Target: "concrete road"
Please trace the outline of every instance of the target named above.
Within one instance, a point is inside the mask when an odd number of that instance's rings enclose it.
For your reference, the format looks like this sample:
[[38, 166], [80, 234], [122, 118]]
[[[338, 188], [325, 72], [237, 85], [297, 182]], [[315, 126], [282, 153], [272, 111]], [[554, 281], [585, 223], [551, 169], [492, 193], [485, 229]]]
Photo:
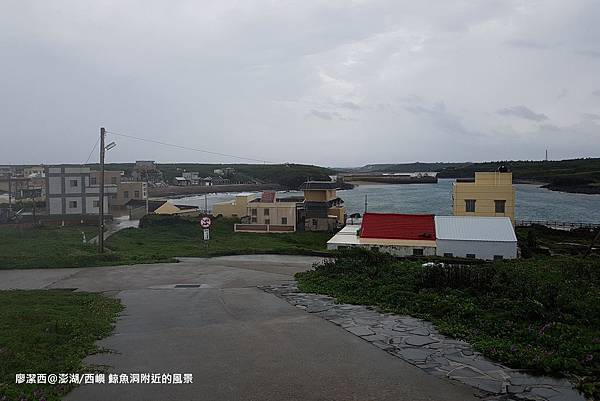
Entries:
[[[207, 259], [183, 259], [181, 263], [80, 269], [0, 271], [0, 288], [74, 288], [85, 291], [103, 291], [120, 298], [126, 308], [118, 322], [114, 334], [98, 343], [115, 352], [95, 355], [87, 359], [87, 363], [110, 366], [109, 371], [117, 373], [193, 373], [193, 384], [165, 385], [150, 384], [82, 385], [68, 395], [66, 400], [228, 400], [411, 400], [448, 400], [465, 401], [477, 399], [472, 389], [433, 377], [323, 319], [305, 312], [272, 295], [259, 290], [256, 285], [290, 281], [294, 273], [310, 268], [316, 258], [293, 256], [237, 256]], [[178, 284], [196, 284], [198, 288], [174, 288]]]

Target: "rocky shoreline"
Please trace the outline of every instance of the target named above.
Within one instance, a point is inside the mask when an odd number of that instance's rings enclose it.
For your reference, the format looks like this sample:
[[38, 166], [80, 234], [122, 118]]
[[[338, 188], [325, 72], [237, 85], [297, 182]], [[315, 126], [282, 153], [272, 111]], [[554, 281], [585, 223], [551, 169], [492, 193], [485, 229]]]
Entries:
[[547, 189], [554, 191], [572, 193], [584, 194], [595, 195], [600, 194], [600, 186], [590, 185], [582, 185], [570, 186], [551, 184], [546, 184], [541, 187]]

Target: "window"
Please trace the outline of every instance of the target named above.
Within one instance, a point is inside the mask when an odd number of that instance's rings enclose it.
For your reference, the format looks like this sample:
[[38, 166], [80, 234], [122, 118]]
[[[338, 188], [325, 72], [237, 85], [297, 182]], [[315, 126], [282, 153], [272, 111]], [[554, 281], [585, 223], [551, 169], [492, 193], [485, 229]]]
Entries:
[[70, 186], [73, 187], [78, 187], [78, 180], [74, 179], [76, 180], [70, 180]]
[[134, 196], [135, 198], [139, 198], [140, 196], [140, 192], [141, 191], [138, 190], [134, 191]]
[[256, 217], [252, 217], [251, 220], [252, 223], [256, 223], [257, 222], [257, 218]]
[[90, 185], [97, 185], [97, 177], [90, 177]]
[[270, 223], [270, 219], [265, 219], [265, 224], [269, 225]]
[[124, 191], [124, 198], [127, 199], [129, 198], [129, 191]]
[[424, 252], [423, 253], [423, 249], [415, 248], [413, 250], [413, 256], [423, 256]]
[[78, 204], [77, 201], [69, 201], [69, 208], [77, 208]]
[[254, 208], [252, 209], [251, 210], [251, 215], [253, 216], [257, 216], [257, 210], [258, 209]]
[[474, 254], [466, 254], [466, 258], [468, 258], [475, 259], [476, 255]]
[[111, 177], [111, 184], [117, 184], [117, 177], [113, 177], [115, 176]]
[[312, 224], [314, 228], [317, 228], [318, 224], [318, 223], [317, 219], [312, 219]]
[[93, 200], [93, 206], [94, 208], [98, 208], [100, 205], [100, 204], [99, 200]]
[[270, 210], [269, 208], [265, 208], [264, 210], [264, 214], [265, 216], [269, 216], [270, 214]]
[[283, 225], [287, 225], [288, 223], [287, 217], [282, 217], [281, 220], [281, 224]]
[[505, 213], [505, 209], [506, 201], [504, 200], [496, 200], [494, 201], [495, 205], [495, 212], [498, 213]]
[[449, 252], [445, 253], [442, 255], [445, 257], [453, 257], [453, 253], [447, 253]]
[[503, 255], [494, 255], [493, 258], [493, 260], [503, 260]]
[[476, 200], [470, 199], [466, 199], [465, 202], [466, 212], [475, 212], [475, 206]]

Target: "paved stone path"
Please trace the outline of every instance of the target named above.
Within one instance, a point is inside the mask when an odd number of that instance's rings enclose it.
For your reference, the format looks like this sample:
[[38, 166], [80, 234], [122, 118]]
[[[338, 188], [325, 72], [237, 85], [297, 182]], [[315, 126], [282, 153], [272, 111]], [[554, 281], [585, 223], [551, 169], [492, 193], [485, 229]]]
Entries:
[[259, 287], [265, 291], [271, 293], [308, 312], [319, 316], [343, 328], [351, 333], [437, 377], [452, 379], [474, 387], [488, 394], [486, 401], [536, 400], [561, 401], [585, 401], [584, 397], [574, 389], [568, 380], [540, 376], [534, 376], [511, 369], [487, 359], [472, 349], [470, 344], [441, 335], [430, 322], [407, 316], [400, 316], [387, 313], [381, 313], [370, 307], [335, 303], [335, 299], [327, 296], [299, 292], [296, 281]]

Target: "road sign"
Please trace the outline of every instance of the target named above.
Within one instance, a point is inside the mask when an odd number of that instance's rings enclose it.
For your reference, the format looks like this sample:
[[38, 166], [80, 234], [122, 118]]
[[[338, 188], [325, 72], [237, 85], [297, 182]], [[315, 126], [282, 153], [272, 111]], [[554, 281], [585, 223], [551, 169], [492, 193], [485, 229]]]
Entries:
[[211, 225], [211, 219], [208, 217], [204, 217], [200, 219], [200, 224], [203, 228], [208, 229]]
[[204, 235], [204, 240], [206, 241], [210, 239], [210, 230], [207, 228], [206, 227], [203, 231]]

